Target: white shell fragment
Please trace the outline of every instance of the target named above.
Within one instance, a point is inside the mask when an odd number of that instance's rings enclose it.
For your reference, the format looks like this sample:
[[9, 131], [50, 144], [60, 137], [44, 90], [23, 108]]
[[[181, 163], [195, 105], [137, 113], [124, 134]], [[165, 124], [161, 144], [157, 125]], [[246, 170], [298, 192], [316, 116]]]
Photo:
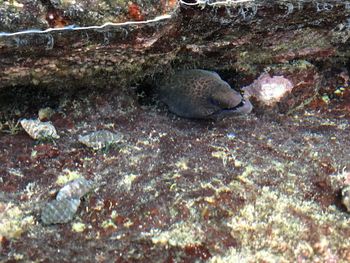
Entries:
[[20, 122], [25, 131], [34, 139], [42, 139], [49, 138], [58, 139], [59, 137], [54, 126], [53, 126], [51, 122], [42, 122], [38, 119], [22, 119]]
[[56, 197], [56, 200], [71, 199], [79, 199], [82, 197], [92, 189], [93, 185], [94, 184], [90, 181], [83, 178], [79, 178], [72, 181], [68, 182], [65, 186], [60, 189]]
[[72, 220], [80, 204], [80, 200], [78, 199], [65, 199], [61, 200], [54, 200], [46, 204], [45, 205], [42, 210], [41, 217], [42, 223], [46, 225], [62, 223], [66, 223]]
[[123, 137], [123, 134], [119, 132], [115, 133], [106, 130], [103, 130], [99, 131], [93, 132], [83, 136], [79, 136], [78, 140], [85, 145], [94, 149], [97, 150], [107, 147], [108, 145], [115, 144], [121, 141]]
[[350, 214], [350, 185], [349, 185], [345, 187], [344, 187], [341, 192], [342, 200], [343, 205], [346, 207], [348, 213], [349, 212]]

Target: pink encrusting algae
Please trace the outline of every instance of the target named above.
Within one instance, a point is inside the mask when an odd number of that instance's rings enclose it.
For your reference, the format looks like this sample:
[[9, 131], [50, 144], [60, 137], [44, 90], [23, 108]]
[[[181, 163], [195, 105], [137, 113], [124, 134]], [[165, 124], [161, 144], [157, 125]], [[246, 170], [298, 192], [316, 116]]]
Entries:
[[286, 78], [282, 76], [275, 76], [271, 77], [268, 73], [262, 73], [252, 84], [242, 88], [244, 90], [246, 98], [253, 97], [265, 104], [269, 106], [273, 105], [278, 102], [287, 94], [291, 92], [294, 86], [291, 81]]

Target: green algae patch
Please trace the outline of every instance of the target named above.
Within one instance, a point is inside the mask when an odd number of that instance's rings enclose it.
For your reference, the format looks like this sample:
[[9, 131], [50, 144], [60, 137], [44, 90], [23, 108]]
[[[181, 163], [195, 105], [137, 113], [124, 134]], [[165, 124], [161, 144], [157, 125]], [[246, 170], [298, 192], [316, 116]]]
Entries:
[[56, 181], [56, 184], [61, 185], [61, 186], [66, 184], [67, 183], [71, 181], [82, 177], [82, 176], [79, 172], [75, 171], [73, 171], [66, 169], [68, 170], [64, 170], [64, 174], [63, 175], [59, 175]]
[[169, 231], [155, 231], [148, 234], [151, 236], [152, 243], [157, 244], [175, 246], [185, 247], [189, 245], [197, 244], [201, 244], [204, 240], [205, 232], [201, 228], [199, 224], [192, 223], [186, 222], [180, 222], [174, 225]]
[[86, 224], [85, 224], [81, 222], [74, 222], [72, 225], [72, 231], [75, 232], [79, 233], [84, 231], [87, 227]]
[[303, 201], [297, 198], [283, 194], [266, 187], [264, 187], [255, 202], [246, 205], [235, 215], [227, 223], [231, 230], [231, 235], [239, 239], [242, 244], [242, 250], [233, 249], [221, 258], [219, 257], [214, 258], [211, 262], [224, 262], [224, 260], [232, 261], [233, 259], [242, 257], [246, 259], [255, 260], [262, 259], [262, 255], [265, 255], [264, 260], [268, 262], [289, 262], [292, 258], [296, 260], [298, 257], [303, 256], [315, 261], [330, 257], [334, 249], [345, 248], [350, 246], [350, 240], [345, 239], [339, 234], [339, 229], [345, 229], [350, 222], [349, 218], [332, 206], [328, 208], [324, 211], [315, 203], [311, 201]]
[[13, 239], [20, 238], [22, 234], [28, 230], [30, 226], [34, 225], [35, 221], [33, 216], [27, 215], [21, 210], [21, 208], [10, 203], [6, 204], [4, 203], [0, 203], [0, 211], [1, 209], [0, 218], [0, 237], [3, 236], [9, 239]]

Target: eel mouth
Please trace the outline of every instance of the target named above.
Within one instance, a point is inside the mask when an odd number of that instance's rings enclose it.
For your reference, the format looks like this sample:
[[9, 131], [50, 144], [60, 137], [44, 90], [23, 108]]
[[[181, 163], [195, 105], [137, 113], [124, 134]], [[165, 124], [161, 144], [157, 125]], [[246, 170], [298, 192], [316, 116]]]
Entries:
[[240, 103], [234, 107], [226, 109], [223, 110], [229, 110], [234, 111], [238, 109], [239, 108], [244, 106], [246, 102], [245, 103], [245, 99], [242, 99]]
[[241, 102], [235, 106], [230, 108], [224, 108], [217, 111], [212, 114], [212, 116], [224, 115], [228, 114], [227, 115], [235, 113], [240, 114], [247, 114], [251, 112], [252, 108], [252, 106], [249, 100], [244, 100], [246, 99], [242, 98]]

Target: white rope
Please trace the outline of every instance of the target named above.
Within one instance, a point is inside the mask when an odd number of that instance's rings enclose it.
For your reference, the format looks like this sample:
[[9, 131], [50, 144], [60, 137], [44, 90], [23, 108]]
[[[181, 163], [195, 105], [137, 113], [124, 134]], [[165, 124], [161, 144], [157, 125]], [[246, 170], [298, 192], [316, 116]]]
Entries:
[[9, 36], [21, 35], [28, 34], [44, 34], [49, 33], [55, 31], [62, 31], [71, 30], [76, 31], [80, 30], [99, 29], [104, 29], [105, 27], [112, 26], [118, 26], [135, 25], [152, 23], [164, 20], [170, 19], [172, 16], [168, 14], [160, 16], [159, 16], [149, 20], [141, 21], [129, 21], [120, 23], [116, 23], [108, 22], [100, 26], [91, 26], [81, 27], [72, 25], [61, 28], [51, 28], [44, 30], [28, 30], [11, 33], [5, 32], [0, 32], [0, 37]]
[[196, 2], [192, 3], [187, 2], [183, 0], [180, 0], [180, 3], [184, 5], [193, 6], [199, 5], [202, 6], [206, 5], [211, 6], [213, 6], [231, 5], [240, 3], [251, 2], [255, 0], [233, 0], [217, 1], [213, 2], [209, 0], [196, 0]]

